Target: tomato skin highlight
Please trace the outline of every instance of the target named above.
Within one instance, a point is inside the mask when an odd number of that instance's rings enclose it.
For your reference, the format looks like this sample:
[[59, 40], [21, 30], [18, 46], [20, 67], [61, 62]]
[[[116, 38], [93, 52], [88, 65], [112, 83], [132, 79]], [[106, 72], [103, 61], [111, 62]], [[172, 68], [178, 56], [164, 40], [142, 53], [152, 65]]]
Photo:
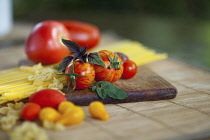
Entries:
[[136, 74], [137, 72], [137, 66], [134, 61], [130, 60], [125, 60], [123, 64], [124, 70], [122, 76], [122, 78], [127, 79], [133, 78]]
[[[111, 65], [109, 58], [108, 60], [108, 56], [112, 57], [113, 59], [115, 54], [112, 52], [106, 50], [102, 50], [98, 52], [104, 62], [105, 66], [106, 66], [105, 68], [101, 66], [97, 65], [94, 65], [95, 70], [96, 74], [95, 80], [98, 81], [105, 81], [113, 83], [119, 79], [122, 75], [123, 71], [123, 68], [121, 64], [120, 69], [121, 70], [117, 70], [114, 68], [110, 68], [110, 63]], [[121, 58], [119, 56], [118, 58], [118, 62], [122, 62]]]
[[51, 107], [57, 109], [58, 105], [62, 102], [67, 100], [66, 99], [64, 95], [60, 92], [56, 90], [52, 89], [45, 89], [38, 91], [32, 94], [29, 98], [29, 102], [31, 102], [39, 104], [41, 107], [42, 108], [47, 107]]
[[43, 64], [54, 64], [58, 63], [66, 56], [70, 53], [68, 49], [61, 41], [62, 38], [71, 40], [70, 34], [69, 33], [65, 26], [60, 23], [56, 21], [52, 21], [48, 20], [50, 21], [45, 21], [41, 22], [36, 25], [35, 26], [30, 34], [27, 39], [25, 45], [25, 51], [29, 59], [34, 62], [37, 63], [41, 62]]
[[32, 121], [36, 119], [37, 118], [38, 118], [39, 113], [41, 110], [41, 109], [40, 105], [39, 105], [35, 103], [29, 103], [25, 104], [21, 110], [20, 114], [22, 119], [25, 120]]
[[71, 20], [67, 20], [65, 21], [60, 21], [68, 30], [70, 34], [71, 40], [79, 44], [81, 46], [79, 47], [86, 46], [87, 46], [87, 50], [88, 50], [95, 47], [99, 44], [100, 40], [100, 31], [97, 27], [93, 25], [88, 23], [82, 22]]
[[[93, 82], [95, 78], [95, 71], [93, 65], [89, 63], [84, 63], [80, 61], [75, 61], [74, 64], [74, 73], [85, 76], [86, 77], [77, 77], [76, 80], [76, 88], [74, 89], [84, 89], [90, 86]], [[66, 68], [65, 73], [67, 74], [71, 72], [72, 64], [74, 63], [70, 63], [68, 67]], [[66, 75], [66, 81], [68, 84], [69, 79], [68, 75], [67, 77]], [[72, 86], [71, 83], [70, 86]]]

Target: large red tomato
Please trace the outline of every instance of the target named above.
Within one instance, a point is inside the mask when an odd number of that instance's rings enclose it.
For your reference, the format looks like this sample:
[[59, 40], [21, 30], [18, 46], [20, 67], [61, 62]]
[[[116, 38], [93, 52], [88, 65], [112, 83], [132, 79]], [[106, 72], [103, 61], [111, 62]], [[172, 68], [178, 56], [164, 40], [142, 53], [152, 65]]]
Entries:
[[[113, 83], [119, 79], [122, 75], [123, 71], [123, 66], [121, 65], [117, 65], [119, 66], [118, 69], [114, 68], [112, 68], [110, 67], [112, 62], [110, 60], [108, 57], [109, 55], [113, 60], [116, 55], [115, 53], [105, 50], [103, 50], [98, 52], [104, 62], [104, 63], [106, 67], [103, 67], [99, 65], [94, 65], [95, 70], [96, 74], [96, 78], [95, 76], [96, 81], [105, 81]], [[118, 56], [117, 62], [122, 62], [122, 59], [119, 57]]]
[[26, 41], [25, 48], [26, 53], [29, 59], [36, 63], [42, 62], [40, 63], [45, 64], [53, 64], [58, 63], [66, 56], [70, 53], [68, 49], [61, 41], [62, 38], [71, 40], [71, 38], [69, 32], [62, 23], [60, 23], [56, 21], [44, 21], [39, 23], [33, 28], [33, 29], [28, 38]]
[[[76, 76], [72, 79], [75, 79], [76, 85], [75, 89], [84, 89], [88, 87], [93, 83], [95, 76], [95, 71], [93, 66], [91, 65], [93, 64], [88, 63], [84, 63], [79, 60], [80, 61], [75, 61], [74, 64], [74, 73], [80, 75], [84, 76], [82, 77], [78, 77]], [[72, 67], [73, 63], [69, 63], [71, 64], [66, 68], [65, 74], [72, 74], [71, 71], [72, 73]], [[66, 80], [67, 84], [69, 82], [69, 78], [71, 77], [67, 76], [66, 75]], [[72, 83], [69, 85], [73, 87], [73, 84]], [[73, 76], [75, 75], [71, 75]], [[73, 82], [72, 80], [71, 82]]]
[[100, 30], [95, 26], [94, 25], [83, 22], [75, 21], [71, 20], [68, 20], [64, 21], [60, 21], [69, 31], [70, 32], [71, 40], [77, 43], [82, 47], [87, 45], [87, 49], [89, 49], [93, 48], [98, 45], [98, 44], [100, 40]]

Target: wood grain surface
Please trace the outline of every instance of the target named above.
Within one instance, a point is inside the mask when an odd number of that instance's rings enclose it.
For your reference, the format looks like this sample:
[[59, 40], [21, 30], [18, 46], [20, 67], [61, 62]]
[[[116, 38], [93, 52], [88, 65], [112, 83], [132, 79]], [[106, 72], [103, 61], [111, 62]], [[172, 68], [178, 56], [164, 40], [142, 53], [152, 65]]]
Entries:
[[105, 99], [101, 99], [97, 94], [91, 91], [91, 89], [80, 90], [70, 91], [66, 90], [66, 88], [63, 90], [66, 95], [67, 100], [71, 101], [76, 104], [79, 105], [88, 105], [93, 101], [97, 100], [102, 102], [106, 104], [129, 103], [128, 102], [150, 101], [160, 100], [171, 99], [176, 97], [177, 91], [175, 87], [159, 76], [148, 68], [144, 66], [140, 66], [142, 67], [138, 67], [138, 71], [134, 78], [130, 79], [119, 79], [116, 83], [115, 81], [114, 85], [121, 89], [123, 89], [126, 93], [128, 97], [124, 99], [119, 100], [113, 99], [107, 96]]

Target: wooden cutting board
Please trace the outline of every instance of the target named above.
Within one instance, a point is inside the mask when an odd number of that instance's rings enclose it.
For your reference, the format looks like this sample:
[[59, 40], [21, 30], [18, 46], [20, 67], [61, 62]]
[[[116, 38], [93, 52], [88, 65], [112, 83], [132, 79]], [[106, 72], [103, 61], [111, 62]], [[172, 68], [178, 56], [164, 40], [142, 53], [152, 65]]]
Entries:
[[177, 93], [177, 89], [172, 85], [164, 79], [162, 78], [145, 66], [141, 66], [139, 67], [138, 68], [138, 72], [136, 76], [134, 78], [130, 79], [121, 79], [114, 83], [114, 85], [121, 89], [125, 90], [128, 97], [125, 99], [118, 100], [107, 97], [104, 99], [99, 98], [99, 96], [95, 93], [90, 90], [92, 89], [79, 90], [71, 91], [71, 92], [64, 88], [63, 91], [66, 95], [67, 100], [71, 101], [78, 105], [89, 105], [91, 101], [96, 101], [94, 100], [100, 101], [106, 104], [129, 103], [128, 102], [150, 101], [161, 100], [172, 99], [176, 97]]

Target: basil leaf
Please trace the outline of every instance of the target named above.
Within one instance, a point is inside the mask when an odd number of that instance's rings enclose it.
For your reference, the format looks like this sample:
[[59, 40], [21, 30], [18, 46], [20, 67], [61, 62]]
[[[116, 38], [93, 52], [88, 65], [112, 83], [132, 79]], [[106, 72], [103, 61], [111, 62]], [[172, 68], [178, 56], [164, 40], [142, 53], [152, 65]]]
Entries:
[[92, 89], [93, 92], [96, 92], [96, 86], [93, 86]]
[[64, 57], [61, 63], [59, 64], [58, 68], [58, 72], [60, 72], [64, 71], [69, 64], [73, 59], [73, 57], [69, 55], [70, 56], [66, 56], [65, 59]]
[[86, 52], [86, 50], [87, 46], [84, 46], [80, 48], [80, 52], [83, 56]]
[[113, 84], [109, 82], [103, 81], [99, 81], [101, 82], [97, 82], [99, 83], [101, 87], [112, 86], [113, 86]]
[[125, 99], [127, 96], [124, 90], [118, 88], [111, 83], [109, 82], [102, 81], [98, 82], [95, 86], [92, 87], [92, 91], [97, 93], [100, 98], [105, 99], [106, 97], [107, 96], [108, 96], [114, 99]]
[[124, 90], [120, 89], [116, 87], [112, 87], [114, 88], [111, 90], [112, 91], [108, 93], [108, 96], [114, 99], [125, 99], [127, 96]]
[[73, 53], [75, 53], [80, 52], [80, 48], [79, 44], [78, 44], [75, 42], [68, 40], [62, 39], [63, 45], [64, 43], [65, 47], [66, 45], [70, 52], [71, 51]]
[[88, 56], [88, 62], [92, 64], [101, 65], [99, 66], [105, 67], [105, 66], [104, 62], [100, 56], [97, 52], [92, 52], [94, 53], [89, 53]]
[[106, 94], [105, 89], [99, 88], [96, 89], [96, 90], [100, 98], [105, 99], [106, 98]]
[[75, 42], [68, 40], [62, 39], [63, 45], [64, 43], [65, 47], [66, 45], [70, 52], [71, 50], [72, 54], [73, 52], [74, 54], [73, 60], [79, 59], [80, 60], [84, 63], [86, 63], [87, 56], [86, 52], [86, 48], [87, 46], [80, 47], [79, 44], [78, 44]]

